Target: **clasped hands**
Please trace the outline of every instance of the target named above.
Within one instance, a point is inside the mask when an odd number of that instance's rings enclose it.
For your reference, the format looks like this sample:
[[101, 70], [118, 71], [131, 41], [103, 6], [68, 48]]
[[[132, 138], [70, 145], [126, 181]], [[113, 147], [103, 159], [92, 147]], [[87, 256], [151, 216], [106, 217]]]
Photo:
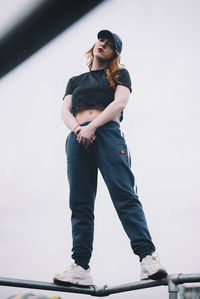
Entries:
[[86, 149], [87, 149], [89, 145], [90, 145], [95, 141], [96, 137], [94, 133], [95, 133], [95, 129], [89, 125], [85, 125], [87, 126], [78, 126], [74, 131], [75, 135], [76, 133], [78, 143], [82, 143]]

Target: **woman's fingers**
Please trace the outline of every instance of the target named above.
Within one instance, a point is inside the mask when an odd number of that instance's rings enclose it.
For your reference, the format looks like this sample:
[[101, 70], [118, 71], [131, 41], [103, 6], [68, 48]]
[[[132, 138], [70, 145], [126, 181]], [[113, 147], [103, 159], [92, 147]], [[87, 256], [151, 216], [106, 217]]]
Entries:
[[78, 143], [81, 143], [85, 146], [86, 145], [89, 140], [90, 142], [90, 140], [83, 137], [79, 135], [78, 134], [77, 139]]
[[82, 143], [85, 147], [86, 148], [90, 145], [95, 141], [96, 137], [97, 136], [93, 135], [89, 138], [84, 137], [79, 134], [78, 133], [77, 138], [78, 143]]
[[81, 139], [82, 139], [80, 135], [77, 135], [77, 140], [80, 144], [81, 143]]
[[90, 139], [92, 142], [96, 139], [96, 136], [94, 134]]
[[89, 138], [85, 137], [82, 136], [78, 134], [77, 137], [77, 141], [79, 142], [83, 142], [81, 141], [85, 142], [86, 140], [89, 141], [93, 142], [96, 138], [96, 136], [94, 135]]

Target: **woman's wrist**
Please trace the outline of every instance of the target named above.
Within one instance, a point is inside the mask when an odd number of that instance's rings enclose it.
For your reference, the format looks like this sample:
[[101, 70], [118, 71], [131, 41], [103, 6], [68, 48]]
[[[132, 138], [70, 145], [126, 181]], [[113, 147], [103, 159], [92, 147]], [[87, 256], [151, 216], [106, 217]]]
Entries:
[[95, 132], [98, 127], [95, 123], [94, 123], [94, 120], [92, 121], [88, 124], [89, 128], [90, 126]]
[[76, 133], [75, 132], [76, 128], [77, 128], [81, 125], [77, 124], [73, 129], [72, 132]]

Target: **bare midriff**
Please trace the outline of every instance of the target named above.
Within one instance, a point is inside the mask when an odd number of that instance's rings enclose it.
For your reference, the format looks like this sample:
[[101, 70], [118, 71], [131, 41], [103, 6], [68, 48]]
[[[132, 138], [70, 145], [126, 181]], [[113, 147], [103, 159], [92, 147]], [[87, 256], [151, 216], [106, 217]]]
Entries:
[[[80, 124], [87, 121], [91, 121], [95, 119], [98, 115], [102, 113], [102, 111], [106, 108], [101, 106], [100, 106], [96, 106], [91, 108], [83, 107], [79, 107], [77, 110], [76, 118], [79, 124]], [[112, 119], [112, 120], [118, 122], [119, 122], [119, 117], [117, 116]]]

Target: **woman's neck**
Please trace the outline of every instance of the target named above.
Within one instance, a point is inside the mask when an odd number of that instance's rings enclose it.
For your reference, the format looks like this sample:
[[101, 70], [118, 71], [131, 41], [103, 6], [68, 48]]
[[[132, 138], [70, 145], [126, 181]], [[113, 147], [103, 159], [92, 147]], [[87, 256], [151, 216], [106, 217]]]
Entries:
[[109, 62], [101, 59], [96, 58], [98, 57], [94, 57], [92, 65], [91, 70], [96, 70], [105, 69], [107, 67], [108, 63]]

